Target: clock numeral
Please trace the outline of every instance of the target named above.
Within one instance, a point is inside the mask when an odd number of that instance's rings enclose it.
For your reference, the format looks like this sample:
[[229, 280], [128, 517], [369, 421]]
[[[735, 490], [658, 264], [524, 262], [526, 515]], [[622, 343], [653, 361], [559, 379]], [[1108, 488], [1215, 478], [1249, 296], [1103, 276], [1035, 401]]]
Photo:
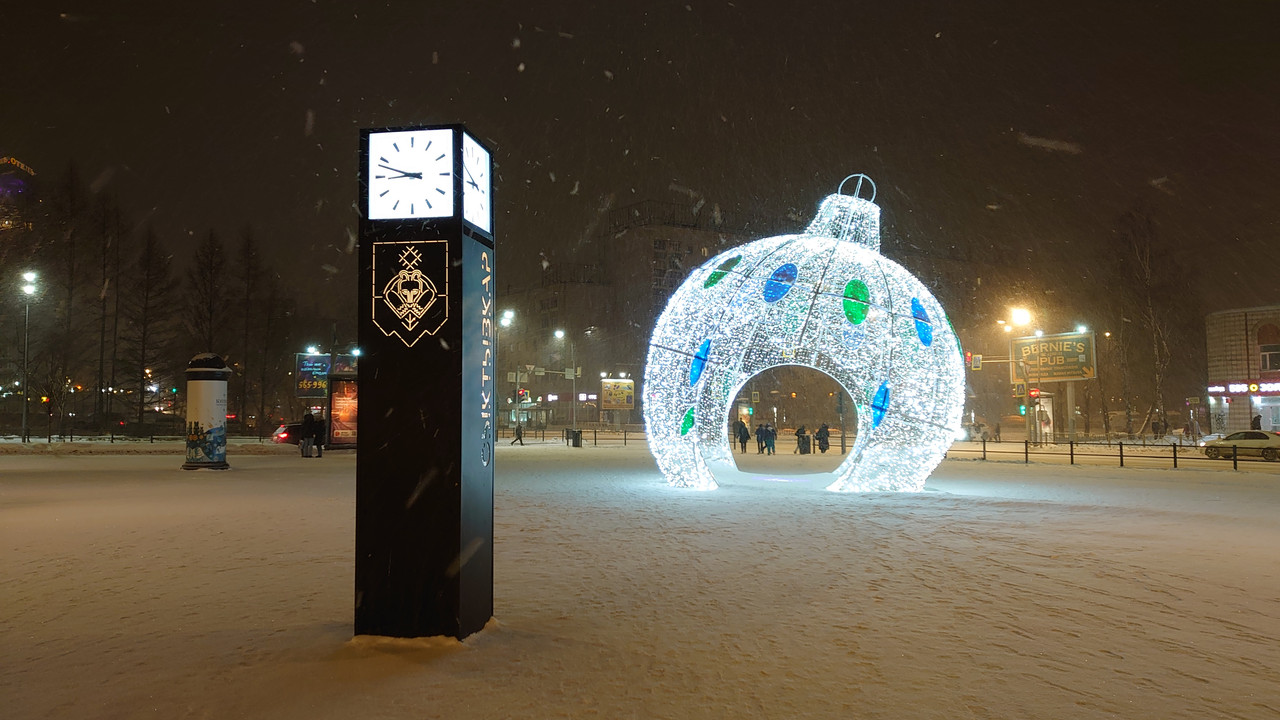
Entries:
[[429, 199], [423, 198], [426, 203], [429, 209], [433, 209], [433, 207]]
[[[400, 200], [396, 200], [396, 201], [392, 207], [392, 211], [394, 211], [398, 209], [398, 207]], [[382, 194], [384, 195], [387, 193], [385, 192]]]
[[443, 159], [447, 156], [446, 155], [445, 153], [441, 153], [436, 159], [435, 157], [435, 161], [438, 161]]
[[390, 192], [388, 191], [390, 190], [385, 190], [379, 194], [379, 197], [383, 197]]
[[397, 143], [393, 142], [392, 144], [396, 151], [396, 152], [400, 152], [400, 150]]
[[446, 194], [445, 190], [442, 188], [435, 188], [437, 192], [438, 193], [442, 195]]
[[433, 141], [429, 140], [427, 144], [424, 148], [424, 151], [429, 151], [433, 142]]

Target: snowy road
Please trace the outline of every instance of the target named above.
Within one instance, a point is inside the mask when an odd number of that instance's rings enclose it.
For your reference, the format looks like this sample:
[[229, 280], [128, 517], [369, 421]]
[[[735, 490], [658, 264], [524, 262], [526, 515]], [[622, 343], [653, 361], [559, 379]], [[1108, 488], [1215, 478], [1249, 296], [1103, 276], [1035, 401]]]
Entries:
[[[1201, 469], [1171, 471], [948, 460], [919, 494], [844, 496], [823, 492], [816, 476], [742, 475], [711, 494], [672, 490], [663, 485], [643, 446], [574, 449], [548, 444], [499, 448], [496, 500], [496, 623], [466, 641], [351, 639], [354, 458], [349, 452], [309, 461], [288, 455], [231, 456], [231, 472], [182, 472], [173, 456], [0, 455], [0, 646], [0, 693], [6, 718], [769, 718], [1274, 718], [1280, 715], [1280, 484], [1268, 474]], [[802, 460], [780, 455], [777, 470]]]

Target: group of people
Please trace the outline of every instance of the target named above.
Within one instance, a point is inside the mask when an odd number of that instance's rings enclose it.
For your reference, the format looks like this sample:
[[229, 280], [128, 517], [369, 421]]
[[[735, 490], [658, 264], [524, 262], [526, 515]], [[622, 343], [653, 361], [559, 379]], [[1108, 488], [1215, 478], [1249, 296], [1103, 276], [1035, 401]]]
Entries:
[[314, 457], [321, 458], [325, 439], [325, 421], [309, 412], [304, 415], [301, 425], [299, 446], [302, 457], [307, 458], [313, 457], [312, 450], [316, 450]]
[[[769, 424], [757, 425], [755, 434], [759, 454], [775, 454], [775, 442], [778, 432]], [[741, 451], [745, 454], [747, 450], [747, 443], [751, 436], [749, 429], [745, 422], [740, 419], [735, 422], [734, 429], [734, 437], [741, 446]]]
[[[796, 450], [792, 453], [809, 454], [810, 439], [815, 442], [819, 451], [826, 454], [830, 447], [830, 430], [827, 424], [823, 423], [819, 429], [810, 436], [807, 432], [806, 426], [802, 424], [795, 432], [797, 443]], [[758, 454], [774, 455], [776, 451], [775, 445], [778, 432], [771, 423], [758, 424], [755, 433], [757, 444]], [[742, 454], [747, 452], [747, 444], [752, 435], [746, 423], [740, 419], [735, 421], [732, 438], [740, 444]]]

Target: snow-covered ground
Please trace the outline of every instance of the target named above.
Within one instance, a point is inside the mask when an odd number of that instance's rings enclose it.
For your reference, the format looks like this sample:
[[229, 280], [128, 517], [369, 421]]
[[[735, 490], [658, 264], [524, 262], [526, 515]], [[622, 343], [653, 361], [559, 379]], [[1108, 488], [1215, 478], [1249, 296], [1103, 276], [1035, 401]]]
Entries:
[[824, 460], [779, 453], [773, 468], [728, 478], [716, 492], [676, 491], [665, 486], [643, 445], [575, 449], [549, 444], [498, 448], [495, 621], [467, 640], [352, 638], [354, 454], [347, 452], [304, 461], [289, 447], [230, 453], [231, 471], [182, 472], [180, 445], [167, 455], [0, 453], [0, 718], [32, 718], [804, 718], [1280, 718], [1280, 481], [1273, 475], [1204, 467], [1176, 471], [947, 460], [919, 494], [838, 495], [824, 492], [814, 475], [782, 476]]

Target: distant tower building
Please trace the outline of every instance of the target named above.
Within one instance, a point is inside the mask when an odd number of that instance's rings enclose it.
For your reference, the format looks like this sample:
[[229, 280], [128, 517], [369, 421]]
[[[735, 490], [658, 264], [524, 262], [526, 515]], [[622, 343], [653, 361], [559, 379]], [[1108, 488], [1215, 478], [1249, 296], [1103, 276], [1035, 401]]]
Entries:
[[35, 171], [14, 157], [0, 157], [0, 233], [16, 229], [30, 229], [33, 219], [36, 200], [33, 183]]

